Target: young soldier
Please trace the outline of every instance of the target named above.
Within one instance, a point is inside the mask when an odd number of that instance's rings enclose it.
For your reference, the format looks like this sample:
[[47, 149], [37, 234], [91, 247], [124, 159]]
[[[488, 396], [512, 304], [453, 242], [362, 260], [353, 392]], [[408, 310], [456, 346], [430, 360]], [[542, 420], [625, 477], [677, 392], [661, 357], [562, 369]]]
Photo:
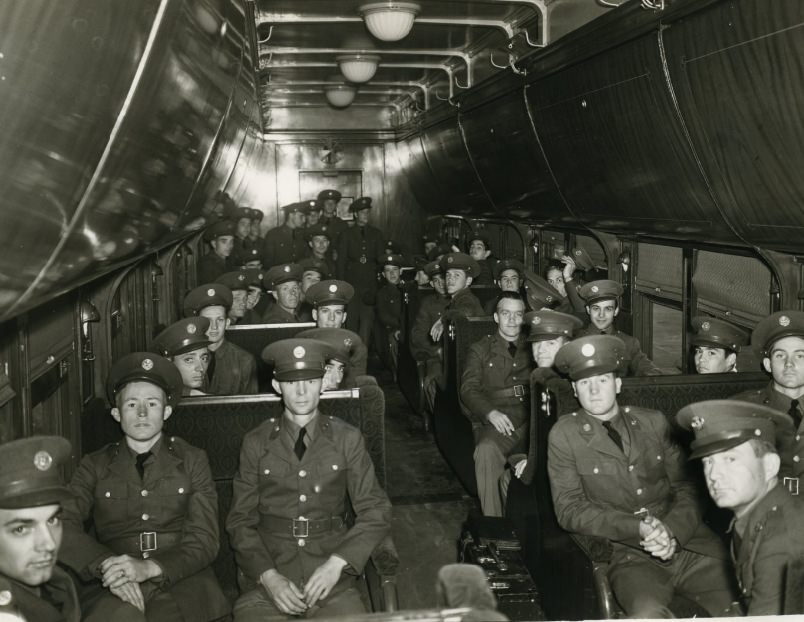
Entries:
[[[365, 611], [355, 581], [373, 550], [389, 532], [391, 504], [378, 482], [360, 431], [336, 418], [320, 416], [318, 408], [328, 346], [322, 342], [304, 339], [287, 339], [268, 345], [262, 357], [274, 365], [273, 386], [282, 397], [285, 412], [279, 420], [269, 419], [244, 437], [232, 504], [226, 525], [243, 579], [243, 594], [235, 604], [235, 622], [248, 622], [302, 615], [313, 618], [319, 610], [323, 617], [348, 616]], [[354, 509], [355, 523], [349, 528], [344, 522], [348, 506]]]
[[308, 299], [313, 306], [312, 316], [318, 328], [331, 328], [340, 330], [339, 337], [343, 340], [349, 340], [350, 356], [348, 376], [352, 381], [358, 376], [365, 375], [367, 370], [368, 349], [358, 335], [352, 331], [343, 328], [347, 317], [346, 308], [354, 294], [354, 290], [350, 284], [344, 281], [334, 280], [326, 280], [313, 285], [308, 291]]
[[356, 386], [354, 374], [350, 372], [352, 354], [356, 345], [352, 338], [354, 333], [345, 329], [337, 328], [315, 328], [302, 331], [297, 334], [297, 338], [318, 340], [328, 344], [330, 350], [325, 362], [325, 371], [322, 384], [322, 392], [349, 388]]
[[202, 283], [214, 281], [221, 275], [232, 269], [232, 255], [234, 244], [234, 223], [228, 220], [224, 220], [214, 224], [207, 229], [204, 234], [204, 240], [210, 244], [212, 251], [199, 259], [197, 266], [197, 280]]
[[522, 332], [525, 304], [520, 295], [514, 292], [504, 292], [500, 297], [493, 317], [498, 327], [496, 335], [484, 337], [470, 347], [462, 376], [460, 398], [464, 413], [472, 422], [475, 434], [475, 448], [474, 455], [478, 492], [483, 513], [487, 516], [502, 516], [502, 506], [499, 490], [499, 480], [503, 473], [508, 455], [522, 445], [526, 437], [529, 417], [529, 379], [531, 367], [529, 353]]
[[232, 304], [228, 312], [228, 316], [231, 321], [231, 324], [235, 324], [243, 320], [246, 315], [247, 309], [247, 302], [250, 284], [250, 273], [242, 270], [225, 273], [214, 279], [214, 282], [225, 286], [231, 291], [233, 300]]
[[319, 222], [317, 226], [307, 228], [307, 234], [308, 244], [310, 248], [310, 257], [326, 265], [326, 274], [324, 278], [328, 278], [334, 275], [336, 271], [336, 267], [332, 259], [331, 245], [333, 234], [331, 226]]
[[402, 323], [403, 301], [404, 293], [400, 286], [401, 280], [401, 270], [405, 262], [403, 256], [399, 254], [387, 254], [381, 259], [382, 269], [382, 275], [386, 283], [377, 291], [376, 309], [379, 322], [384, 328], [388, 341], [387, 346], [389, 350], [394, 373], [398, 354], [398, 345]]
[[360, 197], [350, 205], [349, 211], [354, 214], [355, 226], [343, 231], [338, 237], [337, 268], [338, 279], [350, 281], [355, 290], [355, 295], [349, 303], [348, 312], [348, 327], [359, 334], [364, 344], [369, 345], [374, 319], [374, 307], [377, 288], [377, 258], [383, 256], [384, 246], [384, 236], [380, 230], [368, 224], [372, 202], [371, 197]]
[[78, 622], [82, 619], [75, 587], [69, 575], [56, 564], [63, 538], [62, 504], [71, 497], [61, 478], [61, 468], [70, 459], [71, 445], [66, 439], [53, 436], [35, 436], [13, 441], [0, 445], [0, 619], [34, 622]]
[[757, 357], [762, 359], [763, 368], [773, 376], [765, 389], [740, 393], [733, 399], [766, 405], [791, 417], [794, 429], [788, 434], [783, 434], [780, 442], [781, 470], [784, 485], [794, 494], [799, 494], [800, 478], [804, 472], [804, 433], [802, 429], [802, 411], [804, 399], [804, 312], [790, 310], [777, 312], [765, 318], [758, 323], [751, 335], [751, 345]]
[[330, 239], [332, 248], [337, 250], [338, 244], [338, 238], [341, 233], [349, 227], [344, 220], [337, 216], [337, 206], [342, 197], [341, 193], [336, 190], [331, 189], [321, 190], [317, 198], [323, 209], [322, 215], [318, 223], [327, 226], [330, 233]]
[[312, 305], [307, 299], [306, 294], [310, 287], [324, 279], [328, 279], [332, 278], [332, 274], [329, 269], [328, 264], [314, 257], [307, 257], [299, 262], [299, 266], [302, 271], [300, 284], [301, 294], [301, 301], [297, 315], [301, 318], [301, 321], [306, 322], [312, 321]]
[[491, 257], [491, 253], [489, 237], [485, 234], [478, 232], [473, 232], [468, 239], [468, 253], [477, 263], [479, 268], [474, 280], [475, 285], [482, 285], [484, 286], [493, 285], [493, 270], [497, 260]]
[[251, 210], [251, 219], [246, 249], [257, 249], [261, 257], [262, 246], [264, 241], [261, 235], [261, 223], [264, 217], [264, 213], [260, 210], [252, 208]]
[[[59, 557], [83, 579], [82, 602], [87, 621], [181, 620], [188, 622], [214, 620], [228, 614], [230, 607], [210, 567], [219, 549], [217, 496], [206, 454], [176, 437], [164, 437], [162, 428], [181, 396], [183, 382], [171, 363], [151, 353], [137, 352], [125, 356], [112, 366], [106, 387], [113, 405], [111, 416], [122, 426], [123, 442], [113, 443], [84, 457], [69, 486], [75, 498], [64, 505], [65, 528], [68, 534]], [[84, 532], [84, 524], [91, 519], [94, 526], [94, 537]]]
[[305, 224], [306, 215], [309, 206], [307, 200], [286, 205], [280, 209], [285, 213], [285, 222], [281, 225], [270, 230], [265, 234], [262, 251], [263, 265], [267, 270], [277, 265], [297, 262], [305, 256], [307, 248], [306, 239], [303, 229]]
[[230, 217], [235, 226], [234, 229], [234, 239], [233, 244], [232, 259], [235, 266], [243, 266], [249, 259], [248, 252], [251, 247], [248, 238], [251, 231], [252, 209], [244, 207], [238, 207]]
[[[446, 291], [450, 300], [442, 316], [451, 313], [457, 313], [466, 317], [479, 316], [484, 315], [484, 311], [478, 299], [469, 289], [475, 276], [479, 273], [480, 267], [474, 259], [463, 253], [452, 252], [444, 256], [438, 263], [445, 275]], [[431, 328], [430, 334], [434, 342], [440, 342], [443, 329], [442, 318], [438, 318]]]
[[317, 200], [308, 201], [308, 210], [306, 220], [306, 226], [309, 230], [310, 227], [318, 226], [322, 212], [322, 204]]
[[[524, 281], [524, 265], [519, 261], [515, 259], [504, 259], [494, 264], [493, 271], [494, 283], [500, 288], [501, 292], [511, 291], [519, 293]], [[497, 299], [493, 299], [488, 301], [484, 307], [484, 311], [486, 315], [492, 315], [496, 307]]]
[[584, 285], [579, 292], [582, 299], [586, 300], [586, 311], [590, 319], [590, 323], [588, 327], [580, 332], [580, 336], [605, 334], [617, 337], [625, 343], [624, 359], [628, 376], [641, 376], [658, 375], [662, 373], [642, 351], [638, 340], [632, 336], [622, 332], [614, 326], [614, 321], [619, 312], [619, 297], [623, 292], [622, 286], [614, 281], [608, 280], [597, 280]]
[[555, 306], [555, 310], [561, 312], [571, 314], [577, 314], [582, 319], [586, 319], [585, 305], [583, 299], [579, 296], [578, 291], [573, 281], [576, 268], [575, 260], [570, 255], [565, 255], [561, 257], [561, 264], [549, 266], [546, 272], [546, 282], [560, 293], [559, 303]]
[[268, 310], [263, 318], [263, 322], [268, 324], [277, 323], [297, 323], [301, 321], [298, 315], [298, 311], [301, 301], [300, 283], [302, 272], [298, 264], [284, 264], [275, 266], [268, 271], [264, 278], [265, 287], [272, 292], [275, 302]]
[[780, 459], [775, 443], [792, 433], [792, 424], [787, 416], [766, 406], [731, 400], [710, 400], [689, 405], [680, 410], [676, 419], [683, 428], [694, 431], [691, 458], [701, 458], [706, 483], [711, 497], [719, 507], [731, 509], [734, 513], [732, 525], [732, 554], [742, 597], [748, 616], [803, 614], [804, 609], [785, 609], [786, 573], [794, 562], [801, 563], [804, 559], [804, 530], [800, 524], [804, 512], [804, 498], [792, 496], [779, 480]]
[[569, 532], [609, 539], [613, 548], [608, 577], [615, 596], [629, 618], [673, 617], [668, 607], [676, 592], [698, 603], [713, 616], [725, 615], [734, 599], [731, 591], [727, 555], [719, 538], [703, 523], [695, 485], [685, 474], [685, 461], [678, 446], [671, 440], [668, 422], [661, 412], [634, 407], [620, 407], [616, 399], [622, 385], [618, 373], [624, 363], [625, 345], [619, 338], [609, 335], [580, 336], [561, 348], [554, 361], [558, 370], [568, 374], [582, 409], [559, 418], [550, 431], [548, 442], [548, 469], [555, 511], [560, 526]]
[[191, 317], [177, 321], [166, 328], [156, 336], [151, 348], [172, 362], [179, 371], [183, 386], [181, 396], [199, 396], [207, 394], [206, 389], [208, 385], [207, 372], [210, 362], [210, 356], [208, 347], [211, 342], [206, 334], [209, 330], [210, 322], [206, 317]]
[[692, 319], [693, 335], [691, 341], [694, 348], [694, 361], [697, 373], [702, 374], [737, 372], [737, 356], [742, 346], [748, 342], [748, 334], [741, 329], [727, 322], [703, 316], [697, 316]]
[[208, 391], [214, 395], [233, 395], [258, 393], [256, 362], [254, 356], [226, 339], [225, 332], [230, 323], [227, 313], [232, 303], [232, 293], [227, 287], [214, 283], [210, 283], [191, 290], [185, 298], [183, 306], [185, 316], [200, 316], [209, 320], [209, 328], [206, 333], [209, 340], [210, 363], [207, 369], [209, 384]]
[[[239, 323], [240, 325], [257, 324], [262, 323], [262, 318], [271, 304], [272, 298], [264, 296], [263, 284], [264, 274], [262, 268], [246, 268], [241, 271], [245, 277], [244, 283], [247, 287], [245, 302], [245, 312]], [[231, 312], [228, 316], [231, 325]]]

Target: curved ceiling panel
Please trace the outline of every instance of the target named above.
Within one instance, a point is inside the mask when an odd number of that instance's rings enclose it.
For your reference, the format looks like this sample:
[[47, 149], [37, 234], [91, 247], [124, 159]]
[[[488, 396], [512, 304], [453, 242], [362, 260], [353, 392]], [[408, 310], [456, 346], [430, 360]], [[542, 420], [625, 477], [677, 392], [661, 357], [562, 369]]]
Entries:
[[441, 187], [437, 178], [433, 173], [424, 151], [421, 136], [415, 135], [398, 144], [397, 151], [401, 166], [404, 171], [411, 189], [419, 204], [429, 213], [448, 213], [454, 209], [452, 203], [446, 199], [447, 195]]

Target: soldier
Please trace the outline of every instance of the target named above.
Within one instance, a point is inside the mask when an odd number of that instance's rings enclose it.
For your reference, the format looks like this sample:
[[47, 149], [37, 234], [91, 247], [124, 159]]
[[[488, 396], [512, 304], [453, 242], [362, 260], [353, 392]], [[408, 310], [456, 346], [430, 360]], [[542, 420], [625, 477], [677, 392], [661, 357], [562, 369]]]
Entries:
[[322, 278], [331, 278], [336, 272], [336, 266], [332, 259], [332, 249], [331, 245], [333, 234], [331, 226], [319, 222], [317, 226], [307, 228], [308, 243], [310, 250], [310, 257], [315, 260], [325, 265], [327, 274]]
[[423, 297], [420, 303], [419, 308], [410, 333], [410, 349], [415, 361], [425, 361], [424, 389], [431, 411], [433, 407], [436, 387], [442, 372], [441, 346], [439, 341], [433, 340], [431, 336], [431, 329], [441, 317], [442, 313], [449, 303], [444, 276], [438, 262], [434, 261], [427, 264], [424, 269], [430, 280], [433, 292]]
[[389, 254], [383, 256], [380, 262], [382, 266], [382, 274], [385, 282], [377, 293], [376, 309], [378, 320], [385, 331], [392, 370], [395, 374], [402, 319], [404, 293], [400, 286], [401, 280], [401, 270], [405, 263], [403, 256], [399, 254]]
[[234, 229], [234, 239], [233, 244], [232, 259], [235, 266], [239, 266], [244, 265], [249, 260], [248, 251], [252, 248], [248, 238], [251, 231], [252, 209], [244, 207], [238, 207], [230, 217], [235, 226]]
[[[242, 272], [245, 278], [244, 281], [247, 287], [245, 302], [245, 312], [239, 323], [240, 325], [257, 324], [262, 323], [262, 318], [271, 304], [272, 298], [264, 295], [263, 285], [264, 273], [261, 268], [244, 268]], [[228, 316], [231, 325], [231, 312]]]
[[438, 242], [430, 237], [427, 233], [422, 236], [422, 245], [425, 256], [429, 256], [432, 250], [433, 250], [438, 246]]
[[303, 201], [286, 205], [281, 208], [285, 215], [285, 223], [266, 232], [264, 239], [262, 252], [263, 260], [263, 266], [269, 269], [277, 265], [298, 262], [306, 255], [307, 248], [306, 239], [303, 228], [305, 224], [306, 214], [309, 208], [309, 202]]
[[500, 297], [493, 318], [498, 327], [497, 333], [483, 338], [470, 347], [462, 376], [460, 396], [463, 411], [473, 424], [475, 440], [474, 458], [478, 491], [483, 514], [487, 516], [502, 516], [502, 505], [498, 487], [508, 456], [523, 445], [526, 438], [529, 415], [529, 379], [531, 367], [529, 351], [522, 333], [522, 324], [526, 305], [517, 292], [504, 292]]
[[313, 200], [308, 202], [309, 206], [306, 219], [306, 227], [308, 228], [316, 226], [319, 224], [323, 206], [318, 200]]
[[737, 372], [737, 355], [740, 351], [742, 346], [748, 343], [748, 333], [730, 323], [720, 320], [703, 316], [697, 316], [692, 319], [693, 335], [691, 341], [694, 348], [694, 360], [697, 373], [702, 374]]
[[748, 616], [803, 614], [804, 609], [790, 610], [785, 608], [786, 571], [790, 572], [792, 564], [804, 561], [804, 531], [801, 527], [801, 518], [804, 514], [804, 500], [791, 494], [779, 481], [780, 458], [776, 448], [777, 442], [793, 433], [792, 424], [786, 415], [766, 406], [733, 400], [711, 400], [691, 404], [681, 409], [677, 416], [678, 424], [695, 434], [690, 458], [702, 458], [705, 480], [711, 497], [719, 507], [731, 509], [734, 513], [734, 519], [729, 530], [732, 534], [732, 555], [743, 600]]
[[491, 256], [490, 241], [488, 235], [478, 231], [474, 231], [468, 238], [468, 254], [478, 263], [479, 269], [477, 274], [474, 279], [474, 285], [489, 286], [494, 284], [493, 279], [493, 270], [497, 260]]
[[617, 329], [614, 325], [614, 321], [619, 311], [619, 297], [623, 292], [622, 286], [614, 281], [608, 280], [598, 280], [586, 284], [582, 287], [579, 293], [586, 303], [586, 311], [590, 318], [590, 325], [579, 333], [580, 336], [605, 334], [617, 337], [625, 344], [624, 361], [629, 376], [640, 376], [661, 375], [661, 370], [642, 352], [638, 339]]
[[53, 436], [35, 436], [13, 441], [0, 445], [0, 563], [0, 619], [34, 622], [79, 622], [81, 615], [75, 586], [69, 575], [56, 563], [63, 537], [62, 504], [71, 497], [61, 478], [61, 469], [71, 457], [71, 445], [66, 439]]
[[[287, 339], [268, 345], [262, 357], [274, 365], [273, 386], [282, 397], [285, 412], [279, 420], [269, 419], [244, 436], [239, 468], [234, 480], [233, 502], [226, 525], [243, 580], [243, 593], [235, 605], [234, 622], [248, 622], [302, 615], [313, 618], [319, 609], [323, 617], [348, 616], [365, 611], [355, 581], [374, 549], [389, 532], [391, 504], [377, 480], [360, 431], [336, 418], [320, 416], [318, 409], [324, 367], [329, 347], [322, 342], [304, 339]], [[355, 521], [350, 528], [344, 523], [348, 504], [354, 509]]]
[[228, 310], [232, 303], [232, 293], [227, 287], [214, 283], [210, 283], [191, 290], [184, 299], [184, 316], [200, 316], [209, 320], [209, 328], [206, 333], [209, 340], [210, 361], [207, 370], [208, 392], [215, 395], [228, 395], [253, 394], [258, 392], [258, 384], [256, 370], [256, 361], [254, 356], [226, 339], [225, 332], [229, 325]]
[[251, 220], [248, 238], [247, 248], [255, 248], [259, 250], [261, 256], [261, 251], [264, 240], [260, 234], [261, 232], [261, 223], [264, 218], [264, 213], [260, 210], [252, 208], [251, 211]]
[[455, 313], [468, 317], [484, 315], [484, 311], [479, 301], [469, 288], [480, 270], [478, 263], [471, 257], [463, 253], [454, 252], [446, 254], [438, 263], [445, 275], [446, 291], [450, 300], [442, 315], [432, 326], [430, 333], [434, 342], [439, 342], [443, 331], [443, 317], [451, 313]]
[[[503, 259], [495, 264], [493, 268], [493, 273], [494, 283], [499, 287], [502, 292], [509, 291], [519, 293], [524, 281], [524, 265], [519, 261], [515, 259]], [[496, 307], [497, 299], [490, 299], [483, 308], [486, 315], [492, 315]]]
[[347, 378], [353, 379], [366, 374], [367, 368], [368, 349], [357, 334], [343, 327], [347, 317], [346, 308], [354, 294], [354, 289], [348, 282], [336, 280], [326, 280], [313, 285], [308, 291], [307, 298], [313, 307], [312, 316], [318, 328], [332, 328], [341, 331], [340, 336], [342, 340], [349, 339], [350, 358]]
[[[135, 352], [122, 357], [111, 369], [107, 383], [108, 396], [114, 405], [110, 414], [122, 426], [123, 439], [84, 457], [69, 486], [74, 498], [64, 504], [65, 529], [69, 533], [59, 557], [83, 580], [81, 599], [87, 621], [209, 621], [226, 615], [230, 608], [210, 567], [219, 549], [217, 496], [206, 454], [177, 437], [164, 437], [163, 427], [182, 394], [182, 378], [169, 362], [147, 352]], [[94, 537], [84, 532], [84, 523], [92, 519]]]
[[616, 400], [622, 384], [617, 374], [623, 364], [626, 346], [619, 338], [607, 334], [578, 337], [560, 349], [554, 362], [559, 371], [567, 373], [582, 409], [557, 419], [548, 437], [548, 469], [556, 517], [562, 528], [572, 533], [607, 538], [613, 549], [608, 576], [615, 596], [629, 618], [673, 617], [668, 607], [676, 592], [689, 598], [705, 608], [712, 616], [725, 615], [733, 600], [726, 552], [719, 538], [701, 521], [701, 510], [694, 483], [685, 474], [685, 461], [678, 446], [671, 440], [668, 422], [661, 412], [634, 407], [620, 407]]
[[214, 224], [207, 229], [204, 234], [204, 240], [210, 244], [212, 251], [199, 259], [197, 266], [197, 274], [198, 282], [204, 283], [213, 281], [221, 275], [232, 269], [233, 264], [231, 257], [234, 245], [234, 223], [228, 220], [224, 220]]
[[209, 330], [210, 322], [206, 317], [191, 317], [177, 321], [166, 328], [155, 337], [151, 349], [172, 361], [180, 373], [183, 384], [182, 396], [197, 396], [206, 395], [207, 379], [207, 372], [210, 362], [210, 356], [208, 348], [210, 341], [206, 334]]
[[336, 250], [338, 246], [338, 238], [342, 232], [348, 228], [347, 224], [344, 220], [337, 216], [337, 206], [342, 197], [341, 193], [336, 190], [331, 189], [321, 190], [317, 198], [323, 209], [323, 214], [319, 220], [319, 224], [326, 225], [330, 233], [331, 246]]
[[751, 336], [751, 345], [757, 357], [762, 359], [763, 368], [772, 375], [771, 382], [761, 390], [744, 392], [737, 395], [732, 399], [766, 405], [791, 417], [794, 429], [788, 434], [782, 434], [780, 445], [781, 469], [784, 484], [795, 495], [799, 494], [800, 478], [804, 472], [804, 448], [802, 420], [802, 413], [804, 390], [804, 312], [790, 310], [777, 312], [759, 321]]
[[[555, 306], [555, 310], [560, 312], [577, 315], [582, 319], [586, 319], [585, 303], [579, 295], [574, 280], [576, 265], [575, 261], [570, 255], [563, 255], [561, 259], [561, 263], [557, 265], [550, 265], [546, 272], [546, 282], [560, 293], [559, 303]], [[576, 253], [581, 252], [579, 248]]]
[[231, 291], [233, 299], [232, 305], [229, 309], [228, 314], [231, 324], [235, 324], [243, 320], [246, 314], [248, 296], [250, 284], [253, 280], [253, 274], [244, 270], [240, 270], [226, 273], [214, 279], [214, 282], [225, 286]]
[[264, 276], [265, 288], [271, 292], [275, 302], [268, 310], [263, 318], [263, 323], [296, 323], [301, 322], [298, 312], [301, 301], [301, 294], [300, 283], [302, 271], [298, 264], [285, 264], [272, 267]]
[[374, 309], [377, 287], [377, 258], [383, 256], [384, 246], [384, 237], [380, 230], [368, 224], [372, 202], [371, 197], [360, 197], [350, 205], [349, 210], [355, 216], [355, 226], [344, 231], [339, 235], [337, 260], [338, 278], [350, 282], [356, 291], [348, 307], [348, 327], [359, 334], [364, 343], [368, 348], [374, 319]]
[[330, 351], [325, 361], [325, 372], [323, 377], [322, 392], [342, 388], [352, 388], [356, 386], [356, 377], [351, 370], [351, 362], [356, 343], [353, 339], [353, 332], [341, 328], [315, 328], [302, 331], [296, 335], [298, 338], [318, 340], [328, 344]]

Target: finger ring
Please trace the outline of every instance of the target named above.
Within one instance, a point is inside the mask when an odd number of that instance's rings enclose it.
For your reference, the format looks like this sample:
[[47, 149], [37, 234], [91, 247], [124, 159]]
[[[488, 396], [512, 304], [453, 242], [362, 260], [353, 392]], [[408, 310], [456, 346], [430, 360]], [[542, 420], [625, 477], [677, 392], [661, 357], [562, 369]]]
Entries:
[[119, 574], [121, 578], [126, 576], [126, 572], [124, 570], [120, 570]]

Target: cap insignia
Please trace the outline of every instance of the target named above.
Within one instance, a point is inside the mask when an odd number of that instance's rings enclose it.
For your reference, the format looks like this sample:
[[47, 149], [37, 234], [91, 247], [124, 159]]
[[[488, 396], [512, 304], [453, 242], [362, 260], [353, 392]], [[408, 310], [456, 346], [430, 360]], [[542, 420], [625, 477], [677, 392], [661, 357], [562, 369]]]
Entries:
[[761, 430], [757, 428], [757, 429], [754, 430], [754, 434], [759, 437], [759, 436], [763, 435], [762, 434]]
[[542, 318], [538, 316], [534, 316], [536, 317], [533, 317], [532, 322], [533, 325], [537, 325], [541, 323], [542, 319]]
[[591, 427], [588, 423], [584, 423], [582, 427], [583, 431], [587, 432], [591, 431]]
[[582, 355], [587, 357], [591, 357], [595, 354], [596, 350], [593, 344], [587, 343], [582, 346], [581, 351]]
[[193, 324], [188, 324], [186, 329], [187, 333], [191, 334], [195, 334], [197, 331], [197, 327]]
[[291, 269], [290, 265], [285, 265], [283, 269], [284, 272], [288, 273], [292, 270]]
[[547, 295], [545, 299], [545, 301], [549, 303], [552, 302], [553, 298], [552, 295]]
[[353, 342], [351, 338], [349, 337], [348, 337], [344, 339], [343, 342], [346, 347], [351, 347]]
[[41, 471], [45, 471], [49, 469], [53, 463], [53, 459], [51, 455], [46, 451], [43, 450], [36, 453], [33, 460], [34, 465], [37, 469]]
[[582, 255], [582, 251], [579, 249], [575, 251], [575, 255], [577, 256], [581, 256]]
[[392, 260], [393, 262], [393, 258], [392, 256], [388, 256], [387, 261], [391, 262]]
[[594, 293], [598, 293], [599, 291], [599, 287], [595, 285], [591, 287], [591, 292]]
[[790, 325], [790, 319], [788, 316], [784, 315], [779, 318], [778, 322], [780, 326], [786, 327]]
[[0, 593], [0, 606], [6, 607], [11, 603], [13, 598], [10, 590], [2, 590]]
[[141, 362], [141, 366], [144, 370], [149, 371], [154, 368], [154, 363], [152, 359], [148, 358], [146, 358]]
[[701, 329], [705, 331], [709, 331], [711, 327], [711, 326], [710, 322], [706, 321], [702, 323], [701, 328]]
[[306, 354], [306, 349], [302, 346], [296, 346], [293, 351], [293, 355], [294, 357], [299, 359], [303, 358]]
[[338, 288], [339, 287], [335, 284], [330, 284], [328, 288], [331, 293], [333, 293], [337, 292]]
[[694, 416], [692, 419], [690, 424], [692, 429], [696, 431], [703, 429], [705, 423], [705, 419], [700, 416]]
[[447, 259], [447, 263], [453, 263], [454, 258], [452, 257], [448, 257]]
[[245, 275], [241, 274], [242, 275], [238, 275], [238, 280], [240, 281], [244, 281], [245, 279]]
[[207, 291], [207, 295], [212, 298], [215, 294], [215, 292], [214, 288], [209, 288]]

